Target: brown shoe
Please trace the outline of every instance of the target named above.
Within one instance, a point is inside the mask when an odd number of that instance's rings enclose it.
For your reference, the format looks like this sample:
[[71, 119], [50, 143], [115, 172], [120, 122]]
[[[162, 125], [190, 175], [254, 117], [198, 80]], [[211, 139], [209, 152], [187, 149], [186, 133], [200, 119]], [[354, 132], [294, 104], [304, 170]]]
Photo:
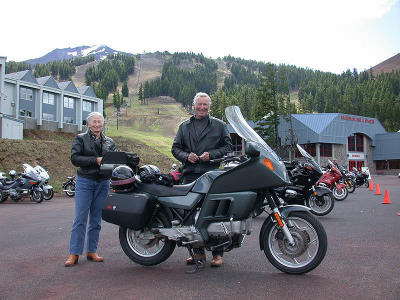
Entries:
[[69, 267], [73, 266], [78, 263], [79, 256], [78, 255], [70, 254], [66, 262], [65, 263], [65, 267]]
[[102, 262], [104, 261], [103, 257], [98, 256], [97, 253], [93, 252], [87, 252], [87, 260], [95, 262]]
[[213, 258], [211, 262], [211, 266], [214, 267], [218, 267], [222, 266], [223, 262], [223, 260], [222, 256], [218, 255], [214, 255], [216, 256], [213, 256]]
[[[200, 259], [202, 263], [205, 263], [206, 261], [206, 254], [200, 255], [202, 254], [194, 254], [195, 259]], [[188, 265], [192, 265], [195, 264], [195, 263], [192, 257], [190, 257], [186, 260], [186, 264]]]

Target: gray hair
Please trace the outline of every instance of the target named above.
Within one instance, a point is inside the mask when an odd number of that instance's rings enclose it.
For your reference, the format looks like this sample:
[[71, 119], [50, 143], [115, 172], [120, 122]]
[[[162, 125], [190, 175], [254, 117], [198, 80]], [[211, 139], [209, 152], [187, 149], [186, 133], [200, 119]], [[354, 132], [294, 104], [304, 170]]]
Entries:
[[193, 100], [193, 105], [196, 105], [197, 101], [198, 98], [202, 98], [205, 97], [209, 99], [209, 103], [211, 107], [211, 102], [212, 104], [210, 96], [206, 93], [202, 92], [198, 92], [195, 96]]
[[99, 112], [92, 112], [87, 116], [86, 121], [87, 125], [88, 124], [90, 119], [94, 116], [100, 116], [104, 124], [104, 116]]

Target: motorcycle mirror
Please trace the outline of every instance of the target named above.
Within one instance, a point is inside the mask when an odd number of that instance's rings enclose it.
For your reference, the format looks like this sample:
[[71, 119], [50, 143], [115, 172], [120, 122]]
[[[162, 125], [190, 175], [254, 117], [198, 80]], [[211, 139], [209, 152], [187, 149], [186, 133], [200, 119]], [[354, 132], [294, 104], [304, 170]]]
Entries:
[[255, 143], [249, 142], [247, 142], [245, 148], [245, 153], [251, 157], [258, 157], [260, 155], [260, 151], [258, 151], [258, 149]]

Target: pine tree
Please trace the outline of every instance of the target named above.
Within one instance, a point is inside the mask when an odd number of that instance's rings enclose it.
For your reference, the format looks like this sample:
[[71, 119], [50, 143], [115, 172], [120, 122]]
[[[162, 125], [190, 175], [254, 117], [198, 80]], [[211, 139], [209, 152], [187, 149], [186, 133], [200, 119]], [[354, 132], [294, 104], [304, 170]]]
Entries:
[[143, 104], [145, 103], [143, 103], [144, 99], [143, 87], [142, 82], [139, 87], [138, 98], [142, 105]]
[[274, 148], [279, 146], [278, 128], [279, 122], [279, 111], [277, 95], [276, 74], [276, 67], [272, 64], [267, 64], [266, 68], [262, 76], [254, 111], [254, 119], [257, 123], [257, 127], [255, 129], [263, 139], [265, 139], [270, 146]]
[[127, 82], [126, 80], [123, 84], [122, 89], [122, 96], [124, 97], [128, 97], [129, 92], [127, 84]]

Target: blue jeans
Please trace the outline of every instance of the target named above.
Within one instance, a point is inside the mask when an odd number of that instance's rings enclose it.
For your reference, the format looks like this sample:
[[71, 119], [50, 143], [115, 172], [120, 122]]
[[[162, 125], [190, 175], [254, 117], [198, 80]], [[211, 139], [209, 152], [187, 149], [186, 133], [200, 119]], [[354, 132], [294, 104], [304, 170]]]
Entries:
[[75, 200], [75, 216], [72, 227], [70, 241], [70, 254], [81, 255], [83, 251], [88, 215], [90, 216], [89, 220], [89, 224], [87, 232], [87, 242], [86, 244], [87, 252], [96, 252], [98, 244], [101, 227], [102, 213], [102, 209], [109, 190], [110, 180], [97, 181], [78, 176], [77, 177], [76, 181]]

